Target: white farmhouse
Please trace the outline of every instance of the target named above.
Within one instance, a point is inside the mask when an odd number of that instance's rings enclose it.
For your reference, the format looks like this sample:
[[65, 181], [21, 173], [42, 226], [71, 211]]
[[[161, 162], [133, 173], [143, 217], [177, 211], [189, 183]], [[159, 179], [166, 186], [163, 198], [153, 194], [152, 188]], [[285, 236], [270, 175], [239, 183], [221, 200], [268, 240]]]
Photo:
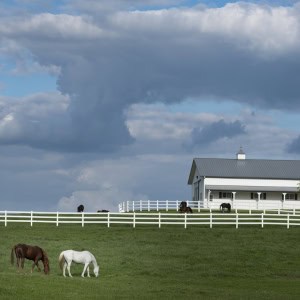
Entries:
[[200, 206], [207, 208], [218, 208], [222, 202], [231, 204], [233, 208], [243, 209], [300, 208], [300, 195], [299, 191], [300, 173], [300, 160], [277, 160], [255, 159], [246, 159], [246, 155], [241, 148], [234, 159], [204, 158], [194, 158], [189, 176], [188, 183], [192, 188], [192, 201], [200, 201]]

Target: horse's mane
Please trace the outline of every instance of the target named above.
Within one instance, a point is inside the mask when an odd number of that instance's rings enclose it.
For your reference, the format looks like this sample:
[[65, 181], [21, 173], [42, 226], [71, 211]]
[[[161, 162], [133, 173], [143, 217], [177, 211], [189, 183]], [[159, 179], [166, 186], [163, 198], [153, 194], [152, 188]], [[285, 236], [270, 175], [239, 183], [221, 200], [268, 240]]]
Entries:
[[45, 251], [42, 249], [41, 249], [43, 256], [46, 261], [49, 261], [46, 251]]

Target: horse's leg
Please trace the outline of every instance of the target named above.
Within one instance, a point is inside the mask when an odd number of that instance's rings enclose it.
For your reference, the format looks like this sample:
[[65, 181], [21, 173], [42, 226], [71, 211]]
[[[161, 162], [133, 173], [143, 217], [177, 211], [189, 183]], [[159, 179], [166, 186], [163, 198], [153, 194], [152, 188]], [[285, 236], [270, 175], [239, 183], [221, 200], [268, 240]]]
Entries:
[[89, 268], [89, 264], [87, 267], [87, 277], [90, 277]]
[[38, 269], [38, 272], [41, 272], [41, 269], [39, 265], [39, 261], [36, 261], [36, 265]]
[[87, 263], [85, 263], [82, 274], [81, 273], [81, 277], [84, 277], [85, 272], [89, 264]]
[[17, 256], [16, 258], [17, 264], [17, 268], [18, 272], [20, 272], [21, 266], [21, 258]]
[[21, 267], [23, 270], [24, 266], [25, 256], [24, 258], [22, 255], [21, 260]]
[[31, 272], [32, 274], [34, 269], [34, 268], [36, 264], [35, 260], [32, 265]]
[[67, 265], [68, 272], [70, 277], [72, 277], [71, 272], [70, 274], [70, 270], [71, 262], [68, 262]]
[[63, 268], [63, 276], [66, 277], [65, 271], [67, 266], [67, 262], [65, 260]]

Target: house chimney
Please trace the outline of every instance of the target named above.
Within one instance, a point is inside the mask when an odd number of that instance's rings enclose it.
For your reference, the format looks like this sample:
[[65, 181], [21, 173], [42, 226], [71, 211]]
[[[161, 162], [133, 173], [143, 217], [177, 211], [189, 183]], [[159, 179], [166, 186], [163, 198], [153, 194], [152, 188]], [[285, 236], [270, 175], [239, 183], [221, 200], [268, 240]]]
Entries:
[[246, 156], [244, 152], [242, 147], [240, 147], [240, 148], [237, 154], [236, 153], [236, 158], [239, 160], [245, 160], [246, 158]]

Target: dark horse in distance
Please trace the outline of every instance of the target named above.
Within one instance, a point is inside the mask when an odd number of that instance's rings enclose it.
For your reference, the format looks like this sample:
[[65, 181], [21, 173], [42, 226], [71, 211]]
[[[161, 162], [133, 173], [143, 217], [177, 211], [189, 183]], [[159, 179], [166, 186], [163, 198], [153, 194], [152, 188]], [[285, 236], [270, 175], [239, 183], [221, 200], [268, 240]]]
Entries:
[[192, 209], [190, 208], [192, 207], [187, 206], [187, 202], [186, 201], [182, 201], [180, 204], [179, 209], [180, 212], [187, 213], [193, 213]]
[[231, 210], [231, 206], [230, 203], [222, 203], [220, 206], [220, 210], [223, 212], [225, 212], [225, 209], [227, 209], [227, 210], [230, 214]]
[[24, 244], [17, 244], [12, 248], [11, 253], [11, 264], [14, 264], [14, 256], [16, 256], [17, 264], [17, 266], [20, 270], [20, 268], [24, 269], [24, 264], [25, 258], [33, 261], [31, 272], [32, 273], [35, 266], [37, 266], [37, 267], [39, 271], [41, 270], [38, 264], [40, 260], [41, 260], [44, 266], [44, 270], [45, 274], [49, 274], [50, 270], [48, 257], [45, 251], [41, 248], [37, 246], [32, 246]]
[[84, 206], [82, 204], [77, 207], [77, 212], [83, 212], [84, 210]]

